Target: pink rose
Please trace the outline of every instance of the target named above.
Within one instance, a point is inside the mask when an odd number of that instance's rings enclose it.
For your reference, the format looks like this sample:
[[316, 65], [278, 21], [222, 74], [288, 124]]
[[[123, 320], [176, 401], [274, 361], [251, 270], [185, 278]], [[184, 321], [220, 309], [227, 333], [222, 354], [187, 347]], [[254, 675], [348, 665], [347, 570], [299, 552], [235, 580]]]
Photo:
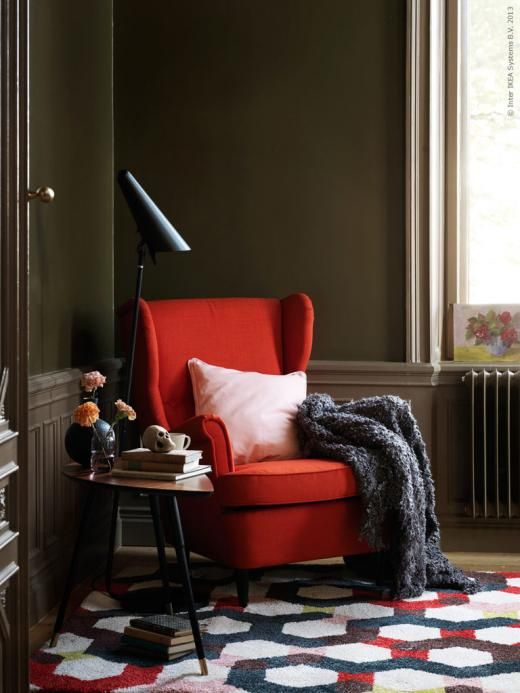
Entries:
[[512, 344], [518, 341], [518, 333], [514, 327], [510, 327], [506, 329], [501, 333], [501, 338], [503, 343], [510, 347], [512, 346]]
[[475, 337], [480, 340], [484, 341], [488, 340], [490, 336], [488, 327], [485, 325], [480, 325], [474, 332]]
[[505, 311], [498, 315], [498, 319], [505, 325], [506, 325], [511, 322], [512, 318], [511, 314], [509, 311]]
[[99, 387], [103, 387], [106, 381], [106, 377], [102, 375], [99, 371], [93, 371], [86, 373], [82, 374], [80, 382], [82, 386], [86, 392], [91, 392], [95, 390]]

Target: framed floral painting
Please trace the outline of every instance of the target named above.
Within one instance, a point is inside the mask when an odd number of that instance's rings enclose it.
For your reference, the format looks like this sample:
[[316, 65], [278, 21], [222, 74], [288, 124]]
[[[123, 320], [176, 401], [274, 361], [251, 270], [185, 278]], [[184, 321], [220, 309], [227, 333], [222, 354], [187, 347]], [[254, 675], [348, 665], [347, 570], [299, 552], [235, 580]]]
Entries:
[[501, 305], [497, 304], [454, 304], [453, 309], [453, 355], [455, 361], [476, 362], [520, 362], [520, 304]]

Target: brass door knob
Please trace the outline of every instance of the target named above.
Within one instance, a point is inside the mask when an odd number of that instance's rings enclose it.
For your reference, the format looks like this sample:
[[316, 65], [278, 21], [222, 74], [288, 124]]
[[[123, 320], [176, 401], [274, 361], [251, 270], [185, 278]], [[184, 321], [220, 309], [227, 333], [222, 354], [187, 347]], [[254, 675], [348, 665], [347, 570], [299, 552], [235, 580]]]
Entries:
[[41, 186], [35, 191], [28, 190], [27, 195], [29, 201], [36, 199], [42, 202], [46, 203], [50, 203], [54, 200], [55, 194], [53, 189], [47, 186]]

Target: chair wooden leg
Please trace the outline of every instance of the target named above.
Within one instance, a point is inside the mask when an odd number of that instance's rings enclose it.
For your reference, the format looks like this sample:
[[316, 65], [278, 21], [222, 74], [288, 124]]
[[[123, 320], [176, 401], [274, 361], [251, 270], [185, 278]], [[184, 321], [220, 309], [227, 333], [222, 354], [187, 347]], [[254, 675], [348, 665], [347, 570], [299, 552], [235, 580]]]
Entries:
[[258, 569], [253, 569], [249, 571], [249, 576], [250, 580], [257, 581], [259, 581], [263, 575], [264, 569], [260, 568], [256, 568]]
[[247, 569], [235, 569], [235, 577], [237, 588], [237, 593], [240, 606], [245, 607], [248, 605], [249, 581], [249, 574]]

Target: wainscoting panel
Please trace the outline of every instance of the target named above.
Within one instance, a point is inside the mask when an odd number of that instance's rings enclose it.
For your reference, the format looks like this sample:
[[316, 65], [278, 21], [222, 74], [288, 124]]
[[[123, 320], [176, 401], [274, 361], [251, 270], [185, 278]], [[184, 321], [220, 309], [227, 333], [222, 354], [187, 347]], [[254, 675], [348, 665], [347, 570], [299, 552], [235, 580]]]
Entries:
[[41, 451], [41, 434], [40, 427], [33, 426], [29, 431], [28, 454], [31, 466], [31, 476], [32, 480], [29, 486], [29, 506], [31, 510], [29, 517], [29, 557], [31, 564], [43, 547], [44, 536], [43, 527], [43, 514], [40, 500], [43, 494], [37, 493], [37, 489], [43, 487], [42, 480], [43, 476], [42, 463], [43, 455]]
[[434, 386], [437, 381], [437, 371], [429, 364], [411, 364], [387, 362], [345, 362], [311, 361], [308, 370], [308, 392], [328, 393], [338, 402], [365, 397], [394, 394], [409, 402], [421, 428], [432, 462], [432, 466], [435, 467], [435, 438], [433, 434], [433, 408]]
[[437, 444], [436, 480], [437, 484], [437, 509], [441, 520], [466, 516], [470, 499], [469, 497], [470, 487], [468, 479], [470, 472], [470, 440], [469, 407], [466, 390], [461, 380], [462, 376], [452, 379], [442, 375], [436, 391], [436, 398], [434, 414]]
[[[75, 539], [84, 490], [63, 476], [62, 468], [69, 461], [63, 444], [65, 432], [72, 421], [72, 412], [79, 402], [80, 394], [79, 382], [81, 371], [76, 369], [69, 369], [61, 371], [34, 376], [29, 379], [29, 454], [30, 476], [29, 492], [30, 580], [30, 619], [32, 625], [47, 613], [60, 599], [73, 543]], [[100, 493], [93, 510], [78, 572], [78, 579], [92, 573], [92, 565], [96, 573], [101, 573], [108, 540], [108, 530], [110, 515], [110, 494]], [[114, 359], [95, 366], [108, 378], [100, 405], [103, 412], [103, 402], [113, 401], [118, 395], [120, 361]]]

